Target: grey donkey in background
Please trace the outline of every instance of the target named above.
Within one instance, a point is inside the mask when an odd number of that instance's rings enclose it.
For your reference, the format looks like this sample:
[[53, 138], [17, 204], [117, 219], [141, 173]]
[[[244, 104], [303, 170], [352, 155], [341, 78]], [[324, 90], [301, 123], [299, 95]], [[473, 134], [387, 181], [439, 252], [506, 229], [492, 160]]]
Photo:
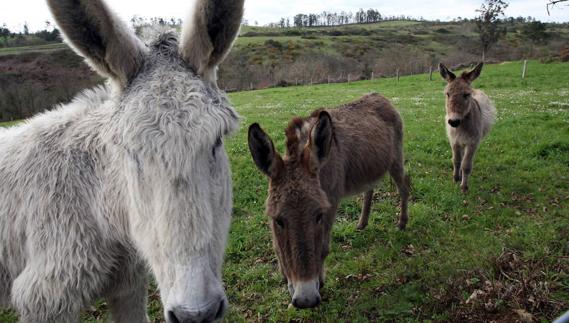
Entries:
[[481, 74], [483, 63], [478, 64], [472, 71], [462, 73], [458, 79], [447, 67], [441, 63], [439, 67], [441, 75], [448, 83], [445, 89], [446, 101], [446, 126], [448, 139], [452, 149], [453, 171], [453, 177], [455, 182], [461, 182], [461, 189], [465, 194], [468, 190], [468, 180], [472, 170], [474, 157], [479, 145], [483, 138], [487, 135], [496, 119], [496, 109], [494, 105], [486, 94], [480, 90], [473, 89], [471, 85]]
[[221, 138], [238, 127], [238, 117], [216, 84], [216, 68], [229, 50], [238, 32], [243, 12], [243, 0], [198, 0], [182, 32], [180, 43], [174, 34], [162, 34], [146, 46], [111, 12], [102, 0], [48, 0], [49, 6], [68, 43], [98, 72], [109, 79], [107, 85], [80, 93], [71, 103], [35, 117], [17, 126], [0, 131], [0, 307], [13, 307], [19, 312], [21, 322], [76, 322], [80, 320], [80, 310], [100, 297], [105, 297], [115, 322], [149, 322], [146, 310], [147, 267], [152, 271], [158, 284], [167, 322], [209, 322], [222, 318], [228, 304], [221, 281], [221, 269], [232, 207], [232, 192], [228, 160]]

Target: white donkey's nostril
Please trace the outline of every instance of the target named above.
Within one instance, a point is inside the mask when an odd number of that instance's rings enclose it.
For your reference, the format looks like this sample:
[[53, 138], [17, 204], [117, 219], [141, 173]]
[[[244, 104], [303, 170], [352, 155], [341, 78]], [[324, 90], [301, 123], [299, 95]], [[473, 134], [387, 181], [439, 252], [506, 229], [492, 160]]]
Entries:
[[168, 323], [179, 323], [202, 322], [214, 322], [220, 320], [223, 316], [228, 306], [225, 298], [220, 299], [222, 300], [212, 302], [206, 306], [197, 310], [189, 310], [182, 306], [178, 306], [171, 309], [167, 311], [166, 319]]

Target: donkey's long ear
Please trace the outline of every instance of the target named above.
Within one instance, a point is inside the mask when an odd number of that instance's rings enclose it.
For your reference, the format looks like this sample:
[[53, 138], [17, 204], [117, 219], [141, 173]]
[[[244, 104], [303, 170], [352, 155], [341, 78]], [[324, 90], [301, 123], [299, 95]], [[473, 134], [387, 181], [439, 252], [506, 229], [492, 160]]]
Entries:
[[440, 63], [439, 66], [439, 70], [442, 77], [444, 79], [448, 82], [450, 82], [456, 79], [456, 75], [449, 70], [444, 64]]
[[469, 83], [471, 83], [479, 77], [481, 73], [484, 63], [479, 63], [472, 71], [468, 72], [464, 72], [461, 76], [461, 78], [462, 78]]
[[120, 82], [124, 88], [135, 75], [143, 62], [144, 52], [144, 46], [138, 39], [108, 8], [102, 0], [47, 0], [49, 6], [54, 17], [63, 33], [68, 44], [80, 55], [86, 58], [87, 63], [103, 76], [112, 78]]
[[248, 136], [248, 143], [251, 154], [256, 165], [262, 172], [270, 178], [276, 178], [283, 167], [283, 161], [280, 155], [275, 151], [273, 143], [269, 136], [265, 133], [256, 122], [249, 127]]
[[215, 84], [216, 80], [216, 67], [225, 57], [232, 45], [234, 40], [237, 35], [242, 20], [244, 0], [197, 0], [185, 26], [182, 31], [182, 39], [180, 47], [180, 51], [184, 61], [192, 67], [194, 71], [205, 79]]
[[330, 152], [334, 134], [333, 131], [333, 126], [330, 114], [325, 111], [321, 111], [318, 116], [318, 120], [311, 130], [310, 135], [309, 147], [310, 155], [310, 163], [309, 167], [311, 171], [316, 172], [321, 166], [321, 165], [327, 161]]

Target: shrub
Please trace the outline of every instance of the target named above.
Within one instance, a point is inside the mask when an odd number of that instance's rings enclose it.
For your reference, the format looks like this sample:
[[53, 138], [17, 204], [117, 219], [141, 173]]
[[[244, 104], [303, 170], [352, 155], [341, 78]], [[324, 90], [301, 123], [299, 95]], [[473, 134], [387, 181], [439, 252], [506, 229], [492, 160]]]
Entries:
[[567, 47], [563, 49], [560, 54], [560, 58], [562, 62], [569, 62], [569, 47]]

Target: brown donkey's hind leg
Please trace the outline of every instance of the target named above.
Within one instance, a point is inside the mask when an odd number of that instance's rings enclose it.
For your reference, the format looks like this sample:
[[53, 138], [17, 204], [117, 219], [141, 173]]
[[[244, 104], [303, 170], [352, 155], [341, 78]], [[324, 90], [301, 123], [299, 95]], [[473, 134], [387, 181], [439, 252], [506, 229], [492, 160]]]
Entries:
[[368, 224], [369, 215], [370, 213], [373, 194], [373, 189], [368, 191], [364, 193], [364, 199], [362, 205], [362, 210], [359, 221], [357, 227], [358, 230], [363, 230]]
[[401, 230], [405, 229], [406, 225], [408, 221], [408, 201], [410, 190], [410, 180], [409, 176], [405, 174], [404, 170], [403, 161], [399, 161], [401, 162], [394, 164], [390, 170], [390, 174], [397, 186], [400, 195], [401, 201], [401, 212], [397, 226]]

